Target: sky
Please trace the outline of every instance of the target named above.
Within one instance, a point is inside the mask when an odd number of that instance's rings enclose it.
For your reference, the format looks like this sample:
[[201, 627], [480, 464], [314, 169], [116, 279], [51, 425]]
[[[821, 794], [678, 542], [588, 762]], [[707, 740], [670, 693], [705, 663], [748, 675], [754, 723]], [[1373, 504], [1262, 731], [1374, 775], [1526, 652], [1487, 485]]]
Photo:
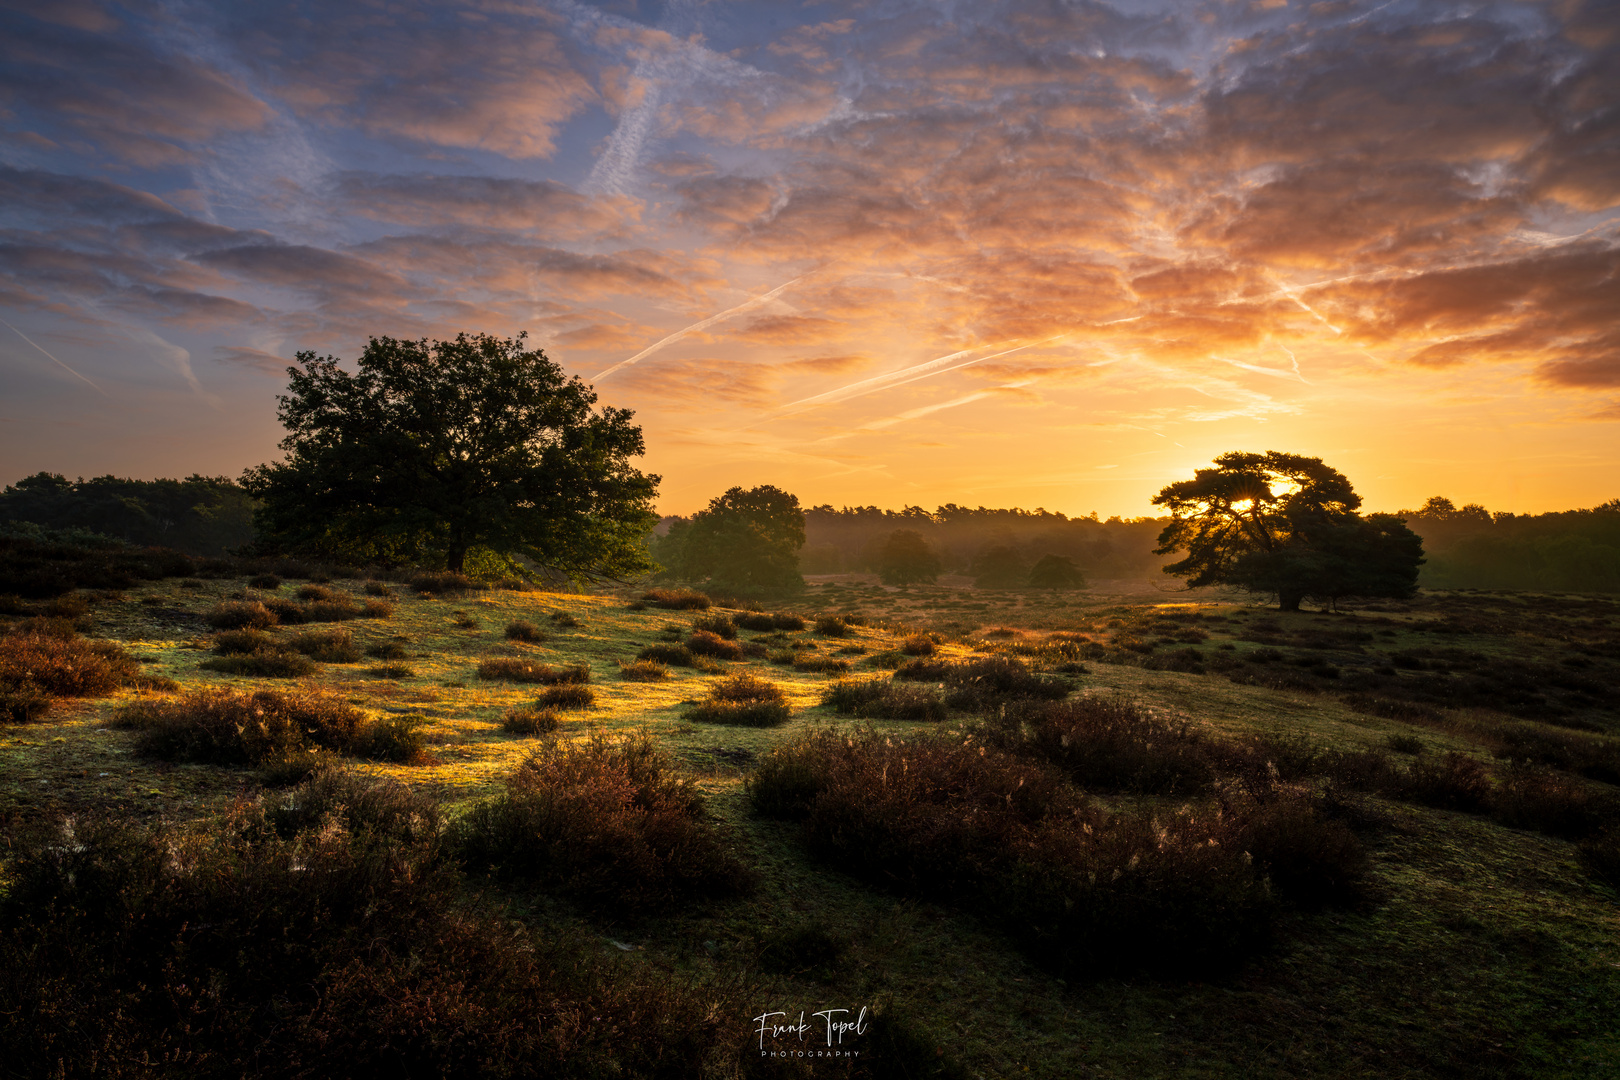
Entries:
[[1416, 507], [1432, 494], [1522, 513], [1586, 507], [1620, 497], [1620, 11], [1610, 2], [879, 0], [869, 2], [328, 0], [324, 3], [0, 0], [0, 483], [44, 470], [74, 476], [230, 475], [278, 456], [277, 396], [298, 351], [354, 360], [370, 339], [519, 334], [642, 425], [664, 513], [690, 513], [732, 485], [777, 484], [810, 505], [979, 505], [1130, 516], [1149, 513], [1152, 494], [1230, 449], [1318, 456], [1350, 477], [1371, 510]]

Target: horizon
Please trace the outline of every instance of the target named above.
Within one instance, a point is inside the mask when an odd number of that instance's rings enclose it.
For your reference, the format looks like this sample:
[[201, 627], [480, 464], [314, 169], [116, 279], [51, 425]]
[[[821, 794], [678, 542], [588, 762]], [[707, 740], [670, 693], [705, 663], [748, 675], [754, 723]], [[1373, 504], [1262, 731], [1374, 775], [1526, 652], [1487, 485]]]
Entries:
[[1522, 515], [1599, 506], [1620, 494], [1620, 138], [1619, 11], [1605, 5], [1382, 3], [1003, 3], [956, 11], [929, 4], [581, 3], [404, 5], [385, 17], [360, 4], [254, 12], [75, 1], [24, 5], [2, 16], [6, 118], [0, 129], [0, 455], [12, 475], [231, 476], [276, 456], [275, 397], [297, 350], [354, 359], [367, 338], [530, 333], [529, 341], [642, 425], [662, 514], [689, 515], [727, 488], [775, 484], [811, 505], [1044, 507], [1071, 517], [1152, 517], [1151, 496], [1230, 450], [1276, 450], [1320, 458], [1349, 477], [1368, 509], [1415, 509], [1433, 494]]

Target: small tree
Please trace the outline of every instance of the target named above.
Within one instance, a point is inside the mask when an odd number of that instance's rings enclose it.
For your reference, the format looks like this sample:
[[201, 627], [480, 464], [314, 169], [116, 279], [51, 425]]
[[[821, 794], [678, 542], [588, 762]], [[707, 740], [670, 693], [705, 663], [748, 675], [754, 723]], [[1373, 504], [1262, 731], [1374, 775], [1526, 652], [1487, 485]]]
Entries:
[[1015, 548], [1007, 545], [998, 545], [987, 548], [974, 557], [969, 568], [977, 588], [998, 589], [1020, 588], [1026, 584], [1030, 573], [1029, 565]]
[[1083, 573], [1077, 568], [1071, 558], [1048, 553], [1037, 561], [1029, 572], [1028, 585], [1033, 588], [1057, 590], [1074, 590], [1084, 588], [1086, 583]]
[[904, 585], [935, 582], [943, 566], [942, 561], [919, 533], [913, 530], [903, 529], [892, 533], [879, 551], [877, 566], [881, 581], [885, 584]]
[[688, 523], [676, 522], [656, 550], [661, 561], [678, 576], [689, 580], [708, 579], [711, 587], [745, 595], [798, 590], [804, 586], [798, 567], [798, 553], [804, 542], [804, 515], [796, 496], [768, 484], [749, 489], [734, 487], [714, 499]]
[[460, 572], [471, 549], [484, 547], [504, 556], [520, 555], [573, 577], [630, 575], [650, 567], [642, 539], [657, 520], [650, 507], [660, 478], [634, 470], [629, 459], [645, 452], [641, 432], [626, 409], [591, 410], [597, 399], [588, 386], [518, 339], [462, 334], [453, 341], [371, 339], [351, 376], [335, 357], [299, 352], [300, 368], [289, 368], [289, 392], [279, 398], [286, 459], [247, 470], [242, 485], [262, 502], [255, 522], [266, 539], [319, 554], [401, 561], [431, 561]]
[[1186, 557], [1163, 568], [1165, 572], [1186, 578], [1190, 587], [1225, 584], [1278, 595], [1281, 610], [1297, 610], [1305, 596], [1331, 602], [1347, 596], [1409, 597], [1415, 590], [1418, 569], [1422, 562], [1422, 542], [1399, 518], [1382, 513], [1363, 518], [1356, 512], [1361, 502], [1347, 478], [1318, 459], [1273, 452], [1264, 454], [1233, 452], [1217, 458], [1212, 469], [1197, 470], [1193, 479], [1166, 486], [1152, 501], [1173, 515], [1159, 536], [1158, 554], [1186, 551]]

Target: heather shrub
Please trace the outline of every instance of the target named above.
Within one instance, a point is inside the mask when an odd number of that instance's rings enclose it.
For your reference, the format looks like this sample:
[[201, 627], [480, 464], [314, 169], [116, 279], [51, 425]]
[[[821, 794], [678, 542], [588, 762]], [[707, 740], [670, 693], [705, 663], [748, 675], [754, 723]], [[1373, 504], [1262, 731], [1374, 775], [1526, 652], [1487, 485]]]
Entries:
[[325, 630], [309, 631], [296, 634], [286, 640], [286, 647], [319, 662], [344, 664], [357, 662], [362, 658], [359, 649], [355, 646], [352, 633], [345, 629], [334, 628]]
[[837, 713], [863, 718], [892, 720], [943, 721], [948, 714], [942, 697], [937, 689], [897, 684], [888, 678], [877, 677], [868, 679], [841, 680], [828, 685], [823, 693], [821, 704], [831, 706]]
[[390, 600], [393, 596], [393, 592], [386, 583], [376, 580], [369, 580], [364, 583], [363, 590], [368, 596]]
[[802, 653], [793, 658], [792, 665], [795, 670], [809, 673], [832, 674], [847, 674], [851, 668], [850, 662], [846, 660], [812, 654]]
[[931, 656], [935, 653], [937, 646], [933, 638], [926, 634], [913, 634], [903, 639], [900, 651], [908, 656], [919, 657]]
[[414, 677], [414, 670], [407, 665], [399, 663], [389, 663], [373, 666], [367, 669], [367, 674], [375, 678], [392, 679], [402, 679]]
[[401, 642], [388, 641], [375, 643], [366, 649], [366, 655], [376, 659], [389, 660], [400, 660], [408, 658], [409, 652]]
[[668, 678], [668, 668], [664, 663], [654, 660], [638, 660], [620, 665], [620, 677], [626, 681], [649, 682], [661, 681]]
[[704, 656], [724, 660], [742, 660], [745, 652], [737, 642], [727, 640], [709, 630], [697, 630], [686, 640], [685, 647], [693, 656]]
[[1122, 697], [1085, 696], [1058, 702], [1033, 704], [1009, 713], [1009, 721], [1023, 720], [1022, 748], [1056, 765], [1083, 787], [1108, 790], [1177, 794], [1205, 792], [1215, 779], [1203, 734], [1189, 722], [1152, 715]]
[[1265, 875], [1280, 896], [1305, 909], [1352, 902], [1365, 893], [1370, 863], [1364, 848], [1347, 825], [1327, 815], [1308, 795], [1287, 794], [1251, 806], [1240, 816], [1239, 843], [1250, 854], [1258, 871]]
[[661, 588], [650, 590], [642, 596], [643, 600], [659, 608], [671, 610], [707, 610], [713, 603], [708, 596], [702, 593], [687, 589], [666, 589]]
[[215, 606], [203, 616], [208, 625], [216, 629], [264, 629], [277, 624], [278, 619], [276, 615], [261, 601], [228, 601]]
[[694, 632], [706, 632], [732, 642], [738, 635], [738, 626], [729, 616], [722, 612], [716, 612], [693, 620], [691, 625]]
[[267, 678], [299, 678], [313, 674], [317, 669], [315, 664], [309, 657], [288, 650], [272, 648], [245, 654], [233, 654], [213, 657], [197, 665], [201, 669], [231, 675]]
[[1442, 755], [1422, 755], [1413, 762], [1399, 782], [1399, 794], [1408, 800], [1441, 809], [1480, 812], [1490, 806], [1493, 790], [1489, 774], [1483, 765], [1471, 756], [1458, 752], [1449, 752]]
[[562, 611], [558, 611], [553, 613], [550, 617], [551, 621], [556, 625], [563, 628], [576, 628], [582, 625], [579, 619], [570, 613]]
[[659, 663], [674, 666], [692, 666], [693, 654], [685, 645], [661, 643], [656, 643], [643, 647], [637, 654], [637, 660]]
[[139, 664], [120, 646], [110, 641], [92, 641], [36, 632], [0, 634], [0, 692], [16, 695], [11, 711], [34, 709], [34, 715], [43, 710], [25, 704], [36, 694], [64, 697], [91, 697], [105, 695], [139, 677]]
[[336, 601], [343, 597], [341, 593], [325, 585], [311, 583], [299, 587], [296, 591], [296, 595], [300, 600], [311, 601]]
[[270, 591], [274, 591], [280, 588], [283, 583], [282, 578], [272, 573], [255, 574], [249, 578], [247, 584], [252, 588]]
[[616, 741], [598, 735], [578, 745], [546, 740], [507, 780], [503, 794], [478, 802], [452, 830], [453, 844], [468, 868], [553, 887], [590, 907], [619, 915], [650, 911], [696, 898], [730, 896], [749, 884], [751, 877], [705, 812], [702, 795], [690, 780], [678, 779], [670, 761], [647, 735]]
[[267, 812], [242, 803], [221, 820], [182, 828], [84, 819], [38, 826], [9, 845], [8, 888], [0, 898], [0, 1005], [13, 1020], [0, 1024], [0, 1048], [7, 1072], [22, 1076], [540, 1076], [563, 1078], [696, 1075], [734, 1051], [713, 1000], [662, 976], [608, 969], [589, 945], [517, 929], [502, 912], [465, 904], [457, 872], [438, 855], [431, 805], [395, 787], [320, 775]]
[[241, 767], [258, 765], [305, 749], [317, 747], [340, 752], [354, 748], [364, 722], [363, 714], [340, 699], [315, 695], [292, 695], [263, 690], [244, 694], [227, 689], [195, 692], [177, 700], [135, 702], [118, 710], [113, 725], [139, 732], [138, 751], [159, 758]]
[[1355, 751], [1330, 750], [1320, 753], [1316, 760], [1316, 771], [1337, 785], [1350, 790], [1368, 792], [1373, 791], [1398, 792], [1400, 774], [1394, 762], [1380, 748]]
[[836, 637], [846, 636], [849, 632], [849, 625], [845, 618], [835, 615], [822, 615], [815, 620], [814, 627], [816, 632], [825, 636]]
[[1385, 745], [1389, 750], [1399, 753], [1413, 755], [1423, 753], [1425, 746], [1422, 740], [1414, 736], [1397, 734], [1392, 734], [1386, 738]]
[[433, 596], [460, 595], [470, 591], [481, 590], [483, 586], [464, 574], [451, 571], [429, 571], [413, 573], [404, 580], [407, 586], [416, 592]]
[[386, 600], [372, 600], [364, 601], [357, 617], [369, 619], [384, 619], [391, 618], [394, 612], [394, 605]]
[[773, 628], [777, 631], [789, 631], [796, 632], [806, 630], [807, 623], [800, 615], [779, 613], [772, 616]]
[[523, 620], [517, 620], [507, 625], [504, 632], [505, 639], [535, 644], [543, 643], [549, 638], [541, 629], [531, 622]]
[[706, 698], [683, 714], [687, 719], [701, 722], [760, 727], [774, 726], [786, 722], [790, 712], [785, 692], [777, 685], [745, 672], [740, 672], [711, 683]]
[[398, 717], [391, 717], [374, 721], [359, 729], [350, 751], [357, 756], [373, 760], [415, 765], [431, 763], [424, 746], [424, 740], [419, 730], [420, 722]]
[[545, 708], [534, 706], [511, 709], [503, 715], [501, 728], [509, 734], [528, 735], [548, 734], [558, 730], [560, 726], [560, 718], [555, 708]]
[[231, 655], [248, 654], [273, 648], [275, 644], [275, 639], [259, 630], [245, 629], [220, 631], [210, 639], [213, 651], [219, 655]]
[[920, 658], [902, 662], [894, 671], [894, 678], [914, 681], [941, 682], [945, 681], [955, 667], [951, 662], [943, 659], [924, 659]]
[[944, 679], [950, 688], [945, 701], [952, 708], [972, 712], [987, 711], [1011, 701], [1029, 699], [1061, 699], [1068, 695], [1068, 686], [1061, 681], [1034, 675], [1022, 661], [1010, 656], [988, 656], [951, 665]]
[[479, 663], [477, 675], [482, 679], [551, 685], [567, 683], [587, 683], [590, 679], [589, 665], [578, 664], [559, 667], [535, 661], [516, 658], [493, 658]]
[[743, 611], [735, 615], [732, 620], [737, 627], [749, 630], [767, 632], [776, 630], [776, 616], [763, 612]]
[[452, 624], [462, 629], [477, 629], [480, 625], [479, 620], [475, 617], [468, 613], [463, 611], [458, 611], [453, 613]]
[[1515, 762], [1502, 772], [1500, 785], [1492, 798], [1493, 817], [1507, 826], [1578, 840], [1597, 829], [1601, 819], [1598, 802], [1583, 781], [1531, 763]]
[[538, 696], [535, 704], [544, 708], [584, 709], [594, 707], [596, 698], [591, 687], [578, 683], [566, 683], [549, 687]]

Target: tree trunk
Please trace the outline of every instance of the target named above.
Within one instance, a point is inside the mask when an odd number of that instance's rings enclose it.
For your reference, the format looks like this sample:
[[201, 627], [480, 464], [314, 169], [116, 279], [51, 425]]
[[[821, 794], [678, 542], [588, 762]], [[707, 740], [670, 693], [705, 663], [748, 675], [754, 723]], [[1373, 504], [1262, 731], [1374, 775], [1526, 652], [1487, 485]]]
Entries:
[[1301, 593], [1289, 592], [1279, 593], [1279, 611], [1299, 611], [1303, 597]]
[[447, 570], [458, 573], [463, 572], [465, 556], [468, 549], [466, 544], [453, 542], [447, 552]]

